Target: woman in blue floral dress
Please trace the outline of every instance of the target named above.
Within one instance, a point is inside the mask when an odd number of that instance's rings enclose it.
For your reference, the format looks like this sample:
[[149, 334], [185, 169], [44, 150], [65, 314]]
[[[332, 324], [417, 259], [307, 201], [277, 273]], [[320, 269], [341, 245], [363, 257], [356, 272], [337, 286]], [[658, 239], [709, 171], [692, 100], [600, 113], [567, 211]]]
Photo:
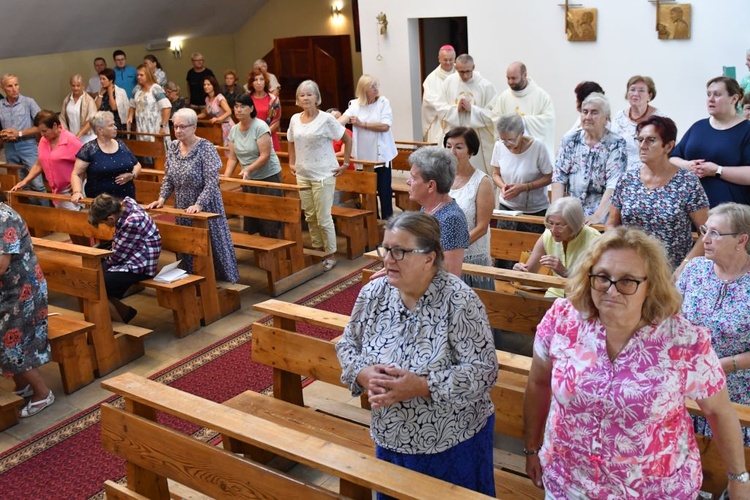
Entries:
[[643, 230], [663, 243], [673, 270], [678, 269], [683, 262], [703, 254], [703, 244], [701, 240], [694, 244], [692, 234], [693, 226], [699, 227], [707, 221], [709, 204], [708, 199], [698, 177], [690, 171], [678, 168], [669, 161], [669, 154], [674, 147], [678, 130], [671, 119], [660, 116], [652, 116], [637, 125], [635, 142], [638, 146], [641, 167], [624, 172], [617, 184], [612, 199], [607, 227], [611, 228], [620, 225], [636, 227]]
[[21, 410], [20, 417], [28, 417], [34, 415], [53, 403], [55, 399], [54, 394], [46, 385], [37, 368], [50, 361], [51, 353], [47, 338], [47, 284], [34, 252], [26, 224], [16, 212], [4, 203], [0, 203], [0, 230], [2, 237], [0, 244], [0, 334], [2, 338], [0, 344], [0, 371], [7, 376], [12, 376], [15, 382], [17, 395], [30, 398], [29, 403]]
[[[214, 145], [210, 142], [195, 135], [197, 116], [193, 109], [183, 108], [174, 113], [173, 124], [177, 140], [171, 142], [168, 148], [165, 168], [167, 172], [163, 180], [158, 200], [150, 204], [147, 208], [161, 208], [169, 197], [174, 193], [175, 198], [174, 203], [175, 208], [184, 209], [186, 213], [208, 212], [220, 215], [210, 219], [208, 223], [216, 277], [219, 280], [235, 283], [239, 280], [237, 261], [219, 187], [219, 172], [222, 166], [221, 160]], [[183, 262], [181, 267], [192, 273], [192, 255], [179, 255]], [[183, 225], [190, 225], [190, 219], [178, 217], [177, 222]]]
[[[711, 344], [719, 357], [726, 376], [730, 399], [735, 403], [750, 405], [750, 254], [750, 206], [734, 203], [726, 203], [711, 209], [706, 224], [700, 227], [703, 237], [705, 256], [692, 259], [685, 267], [676, 284], [684, 297], [682, 309], [684, 316], [694, 324], [707, 327], [711, 332]], [[710, 436], [711, 432], [706, 419], [694, 416], [695, 431]], [[750, 447], [750, 428], [743, 427], [744, 445]]]

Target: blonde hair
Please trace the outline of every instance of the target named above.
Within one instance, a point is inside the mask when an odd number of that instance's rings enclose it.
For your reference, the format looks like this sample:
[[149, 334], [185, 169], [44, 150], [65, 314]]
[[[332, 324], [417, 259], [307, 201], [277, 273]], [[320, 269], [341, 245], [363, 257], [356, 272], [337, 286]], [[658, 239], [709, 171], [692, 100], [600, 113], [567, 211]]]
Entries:
[[595, 241], [571, 272], [566, 289], [566, 296], [573, 306], [587, 318], [598, 317], [598, 311], [593, 302], [589, 276], [593, 267], [607, 250], [629, 249], [634, 251], [642, 261], [646, 269], [648, 292], [641, 311], [642, 318], [650, 324], [656, 324], [679, 312], [682, 304], [682, 297], [672, 282], [671, 267], [668, 262], [665, 249], [660, 242], [639, 229], [621, 226], [605, 233]]
[[363, 74], [358, 81], [356, 88], [355, 95], [357, 99], [360, 106], [364, 106], [368, 104], [366, 92], [373, 84], [377, 84], [378, 80], [374, 77], [367, 74]]

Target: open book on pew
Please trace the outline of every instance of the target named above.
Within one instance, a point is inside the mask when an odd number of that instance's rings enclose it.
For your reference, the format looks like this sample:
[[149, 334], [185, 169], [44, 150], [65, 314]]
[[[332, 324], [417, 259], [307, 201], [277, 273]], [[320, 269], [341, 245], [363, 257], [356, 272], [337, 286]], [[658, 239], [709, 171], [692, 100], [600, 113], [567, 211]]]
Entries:
[[154, 281], [165, 283], [171, 283], [176, 281], [188, 275], [187, 271], [177, 268], [181, 262], [181, 259], [175, 262], [167, 265], [163, 267], [161, 271], [154, 277]]
[[520, 216], [523, 212], [519, 210], [506, 210], [494, 209], [493, 211], [493, 215], [515, 216]]

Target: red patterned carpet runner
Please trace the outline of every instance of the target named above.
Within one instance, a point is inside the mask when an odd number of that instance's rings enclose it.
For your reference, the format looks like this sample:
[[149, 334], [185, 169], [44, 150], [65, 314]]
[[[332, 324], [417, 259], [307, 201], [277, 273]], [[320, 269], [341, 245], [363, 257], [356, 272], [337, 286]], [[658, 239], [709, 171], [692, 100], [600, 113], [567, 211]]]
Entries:
[[[124, 461], [103, 450], [100, 445], [99, 408], [97, 404], [0, 455], [0, 497], [4, 499], [62, 499], [103, 498], [102, 485], [106, 479], [119, 480], [125, 475]], [[152, 379], [216, 402], [222, 402], [248, 390], [262, 391], [272, 386], [272, 369], [250, 361], [252, 330], [247, 327], [152, 376]], [[299, 303], [338, 313], [349, 314], [360, 288], [360, 272], [356, 272], [303, 299]], [[160, 415], [159, 422], [181, 431], [199, 436], [207, 441], [218, 439], [211, 432], [172, 417]], [[339, 332], [301, 324], [299, 332], [326, 339], [334, 338]], [[122, 404], [121, 398], [114, 396], [103, 402]]]

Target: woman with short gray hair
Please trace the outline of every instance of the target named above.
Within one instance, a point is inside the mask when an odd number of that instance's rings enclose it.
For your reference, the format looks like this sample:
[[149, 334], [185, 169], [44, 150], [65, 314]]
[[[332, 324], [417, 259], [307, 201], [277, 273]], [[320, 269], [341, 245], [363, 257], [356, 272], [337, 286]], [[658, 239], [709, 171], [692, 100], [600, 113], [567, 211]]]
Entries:
[[423, 211], [435, 217], [439, 222], [441, 233], [440, 242], [444, 252], [444, 266], [445, 270], [460, 277], [462, 273], [462, 265], [465, 251], [469, 246], [470, 239], [467, 220], [462, 210], [449, 193], [455, 179], [457, 159], [444, 147], [432, 146], [419, 148], [409, 156], [410, 176], [407, 181], [410, 199], [420, 204]]
[[118, 139], [114, 115], [108, 111], [97, 111], [90, 121], [91, 127], [96, 135], [96, 139], [84, 144], [76, 156], [76, 160], [70, 182], [72, 194], [71, 203], [78, 203], [83, 196], [83, 181], [86, 180], [85, 193], [87, 197], [93, 198], [105, 192], [122, 200], [127, 196], [135, 199], [135, 188], [134, 181], [137, 177], [141, 169], [141, 165], [122, 140]]
[[[525, 129], [522, 117], [514, 113], [501, 116], [496, 127], [498, 139], [495, 145], [490, 165], [494, 167], [493, 180], [499, 191], [499, 206], [501, 210], [519, 211], [527, 215], [544, 216], [549, 203], [546, 187], [552, 182], [552, 163], [544, 143], [524, 134]], [[497, 227], [510, 230], [541, 233], [543, 229], [537, 224], [523, 223], [508, 221], [498, 221]]]
[[[527, 262], [515, 264], [512, 270], [537, 273], [541, 266], [545, 266], [553, 271], [557, 276], [566, 277], [594, 240], [600, 236], [599, 232], [584, 223], [585, 219], [583, 209], [579, 200], [574, 197], [564, 197], [555, 201], [549, 206], [545, 219], [545, 231], [537, 241]], [[549, 288], [545, 296], [550, 297], [564, 297], [564, 289]]]
[[567, 195], [575, 196], [581, 201], [588, 224], [605, 222], [609, 212], [610, 200], [621, 174], [625, 171], [627, 164], [626, 142], [623, 138], [607, 129], [607, 124], [610, 114], [608, 99], [604, 95], [595, 92], [589, 95], [583, 102], [581, 108], [581, 129], [565, 136], [562, 141], [553, 171], [552, 182], [552, 201]]
[[61, 123], [67, 130], [76, 135], [83, 144], [95, 138], [95, 135], [91, 129], [90, 120], [97, 110], [96, 102], [84, 90], [84, 86], [83, 77], [79, 74], [75, 74], [70, 77], [70, 82], [71, 93], [66, 96], [63, 101], [60, 115], [59, 115]]

